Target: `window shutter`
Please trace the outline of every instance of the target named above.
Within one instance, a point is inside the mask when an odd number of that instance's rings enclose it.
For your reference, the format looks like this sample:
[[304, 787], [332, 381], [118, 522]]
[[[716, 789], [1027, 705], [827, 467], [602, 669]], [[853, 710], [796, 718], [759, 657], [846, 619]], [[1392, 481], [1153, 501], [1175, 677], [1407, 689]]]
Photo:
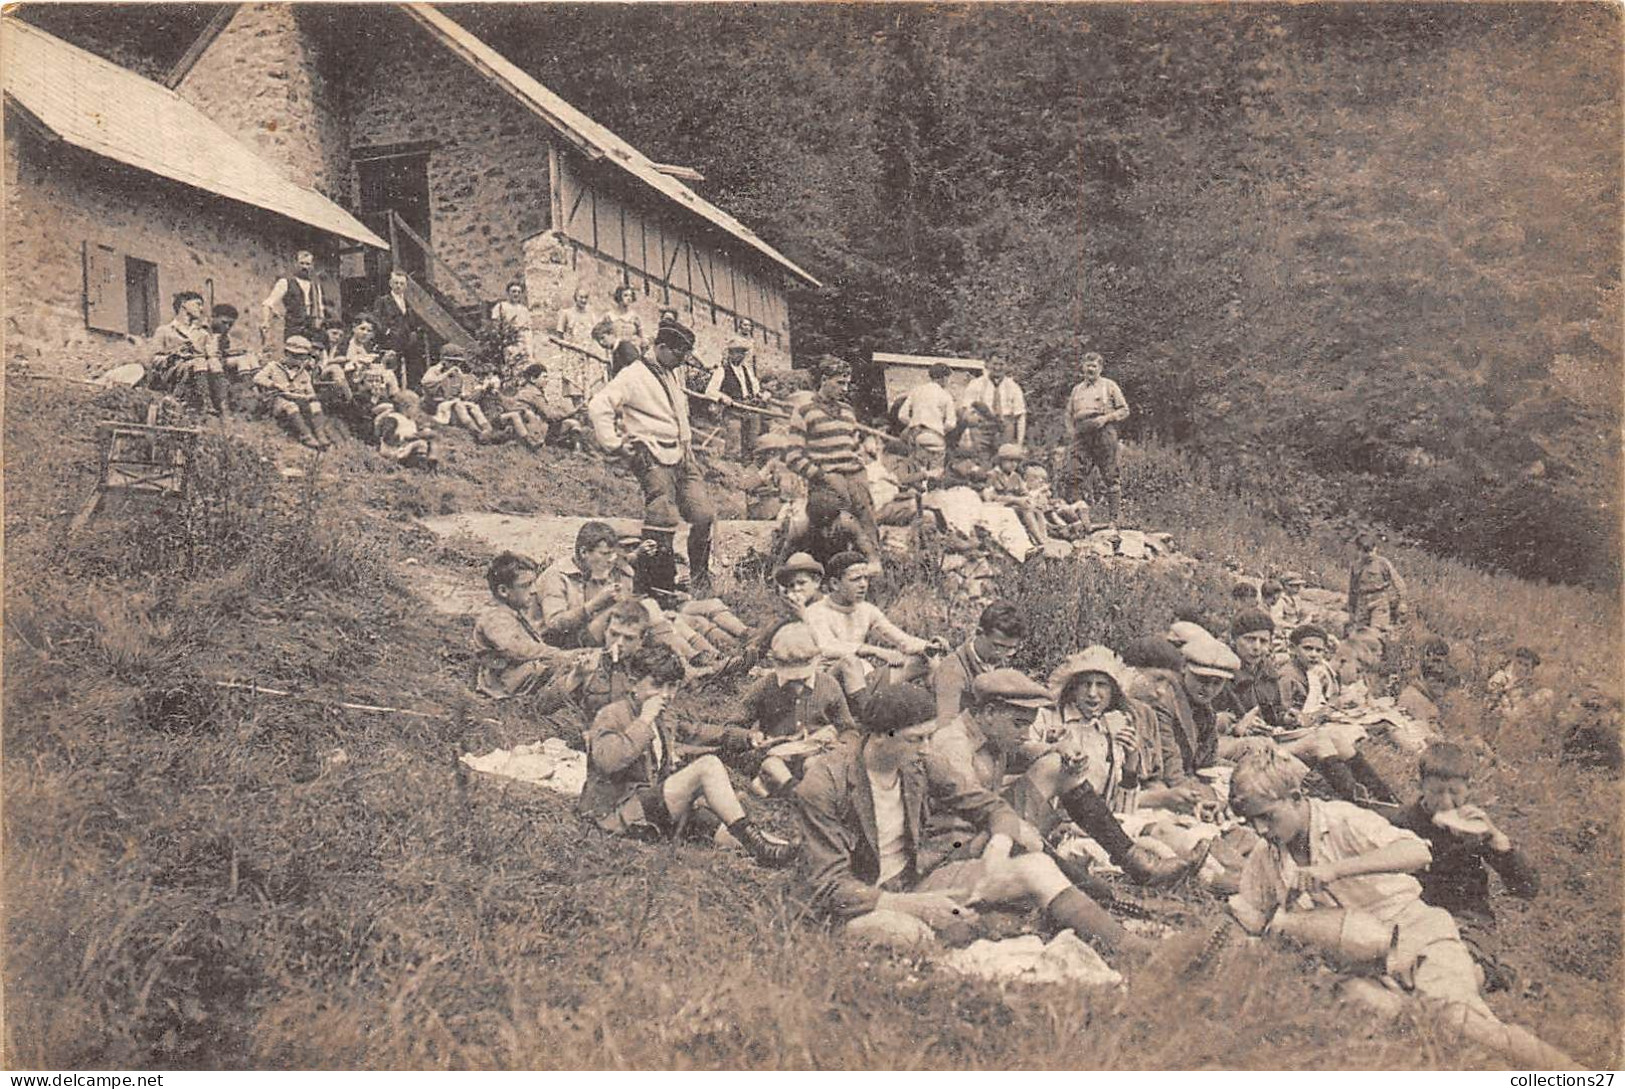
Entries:
[[85, 317], [87, 327], [96, 330], [120, 334], [128, 334], [128, 303], [125, 286], [125, 266], [124, 255], [110, 247], [85, 240], [83, 247]]

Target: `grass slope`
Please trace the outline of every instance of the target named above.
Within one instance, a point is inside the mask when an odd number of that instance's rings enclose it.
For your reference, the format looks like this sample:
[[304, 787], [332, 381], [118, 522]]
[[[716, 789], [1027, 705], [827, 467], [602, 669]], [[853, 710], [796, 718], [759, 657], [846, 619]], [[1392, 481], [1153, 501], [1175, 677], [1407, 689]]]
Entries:
[[[10, 1068], [285, 1067], [1395, 1067], [1500, 1065], [1414, 1019], [1393, 1029], [1335, 1009], [1331, 975], [1289, 951], [1232, 937], [1215, 943], [1219, 905], [1199, 896], [1154, 905], [1182, 929], [1122, 993], [1000, 988], [846, 945], [808, 922], [792, 882], [722, 850], [641, 845], [582, 828], [563, 799], [522, 785], [458, 774], [453, 754], [568, 732], [573, 724], [471, 699], [468, 630], [417, 602], [396, 576], [401, 562], [479, 565], [485, 558], [435, 543], [410, 517], [462, 509], [635, 514], [636, 492], [590, 459], [462, 448], [438, 478], [395, 472], [354, 448], [312, 464], [261, 425], [233, 423], [205, 441], [201, 473], [209, 495], [180, 517], [103, 518], [70, 539], [65, 524], [94, 483], [93, 422], [133, 410], [143, 397], [10, 382], [6, 414], [5, 735], [6, 1063]], [[1542, 864], [1548, 893], [1532, 906], [1503, 901], [1510, 950], [1546, 999], [1496, 998], [1497, 1007], [1594, 1064], [1618, 1064], [1620, 848], [1616, 784], [1558, 768], [1546, 738], [1503, 739], [1485, 785], [1495, 812]], [[1618, 644], [1609, 602], [1580, 591], [1529, 586], [1406, 552], [1424, 620], [1490, 655], [1518, 639], [1542, 648], [1560, 685], [1600, 671]], [[1007, 589], [1033, 604], [1043, 634], [1027, 666], [1040, 670], [1084, 639], [1120, 640], [1193, 598], [1220, 609], [1229, 584], [1212, 564], [1179, 585], [1146, 573], [1029, 566]], [[1332, 570], [1339, 560], [1327, 542], [1288, 538], [1176, 456], [1152, 449], [1130, 465], [1142, 510], [1207, 554]], [[965, 630], [916, 579], [899, 578], [893, 609], [915, 631]], [[233, 677], [308, 693], [326, 702], [297, 702], [222, 690], [208, 682]], [[428, 718], [333, 710], [338, 698], [426, 710]], [[311, 470], [302, 480], [283, 480], [278, 462]], [[764, 804], [763, 816], [782, 829], [789, 815]], [[1470, 703], [1452, 726], [1474, 729]]]

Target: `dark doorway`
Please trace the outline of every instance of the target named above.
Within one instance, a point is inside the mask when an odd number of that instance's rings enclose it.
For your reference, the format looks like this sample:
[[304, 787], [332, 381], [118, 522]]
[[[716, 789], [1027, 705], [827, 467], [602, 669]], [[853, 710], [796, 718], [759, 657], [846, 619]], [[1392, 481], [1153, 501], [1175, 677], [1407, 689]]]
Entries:
[[148, 338], [154, 334], [159, 323], [158, 270], [154, 263], [126, 256], [124, 269], [127, 306], [127, 329], [130, 334]]
[[378, 148], [356, 153], [354, 160], [360, 195], [360, 219], [380, 236], [391, 241], [394, 254], [368, 251], [365, 296], [369, 300], [385, 291], [389, 269], [397, 263], [421, 282], [428, 259], [422, 247], [390, 222], [390, 212], [426, 245], [431, 238], [432, 222], [428, 168], [430, 151], [419, 145], [411, 150]]

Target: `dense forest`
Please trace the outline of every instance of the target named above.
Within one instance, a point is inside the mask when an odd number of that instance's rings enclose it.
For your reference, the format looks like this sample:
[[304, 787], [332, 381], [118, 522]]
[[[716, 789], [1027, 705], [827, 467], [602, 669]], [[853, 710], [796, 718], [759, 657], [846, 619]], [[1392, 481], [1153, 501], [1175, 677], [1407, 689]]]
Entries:
[[863, 359], [875, 348], [957, 354], [1007, 350], [1039, 405], [1058, 406], [1081, 350], [1098, 349], [1140, 412], [1127, 433], [1181, 442], [1229, 469], [1237, 485], [1270, 495], [1285, 519], [1371, 518], [1438, 549], [1541, 579], [1617, 583], [1621, 404], [1621, 19], [1616, 5], [1543, 3], [1265, 6], [461, 5], [451, 12], [573, 102], [659, 159], [701, 169], [701, 189], [825, 282], [794, 297], [797, 357], [832, 351]]

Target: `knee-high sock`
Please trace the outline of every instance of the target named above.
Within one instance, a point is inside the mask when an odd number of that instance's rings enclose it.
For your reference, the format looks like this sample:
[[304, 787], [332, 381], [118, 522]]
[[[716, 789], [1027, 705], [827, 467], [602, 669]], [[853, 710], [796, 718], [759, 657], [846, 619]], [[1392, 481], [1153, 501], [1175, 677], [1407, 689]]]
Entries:
[[1102, 847], [1113, 862], [1121, 866], [1134, 844], [1117, 820], [1104, 798], [1089, 784], [1084, 783], [1073, 788], [1058, 799], [1066, 813], [1086, 834]]
[[700, 586], [708, 583], [710, 579], [710, 562], [712, 527], [711, 521], [698, 524], [691, 524], [687, 544], [691, 585]]
[[1138, 943], [1108, 912], [1083, 892], [1075, 888], [1069, 888], [1064, 890], [1045, 906], [1045, 915], [1059, 929], [1072, 928], [1081, 938], [1094, 938], [1112, 950], [1124, 950]]

